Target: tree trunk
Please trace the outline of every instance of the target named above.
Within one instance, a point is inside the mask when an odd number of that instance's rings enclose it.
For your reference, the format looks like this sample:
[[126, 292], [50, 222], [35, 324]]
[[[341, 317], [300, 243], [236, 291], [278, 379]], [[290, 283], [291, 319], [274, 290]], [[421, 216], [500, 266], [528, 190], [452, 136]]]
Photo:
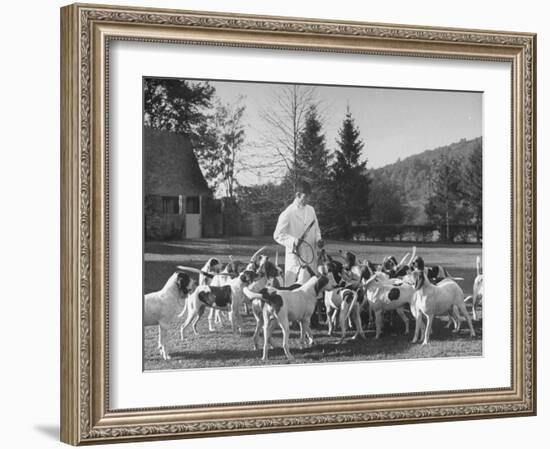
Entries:
[[446, 226], [446, 242], [449, 242], [450, 240], [449, 220], [449, 214], [447, 209], [445, 216]]

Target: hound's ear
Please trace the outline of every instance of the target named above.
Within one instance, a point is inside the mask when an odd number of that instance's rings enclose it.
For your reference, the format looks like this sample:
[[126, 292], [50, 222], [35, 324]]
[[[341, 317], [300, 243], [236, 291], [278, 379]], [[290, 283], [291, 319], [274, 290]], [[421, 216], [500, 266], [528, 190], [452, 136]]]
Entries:
[[241, 282], [246, 283], [251, 283], [254, 278], [256, 274], [255, 272], [247, 270], [240, 274], [240, 278]]
[[367, 265], [362, 269], [361, 274], [361, 279], [369, 279], [374, 273], [369, 265]]
[[420, 271], [424, 271], [425, 265], [424, 261], [422, 257], [418, 256], [415, 260], [415, 265]]
[[315, 294], [317, 295], [328, 283], [328, 277], [326, 276], [323, 276], [319, 277], [315, 284]]
[[414, 288], [417, 290], [421, 288], [423, 285], [425, 281], [425, 275], [424, 271], [419, 271], [415, 280], [415, 284]]
[[188, 284], [191, 278], [190, 277], [187, 273], [181, 272], [177, 272], [177, 277], [178, 281]]
[[192, 280], [186, 273], [178, 272], [177, 277], [177, 283], [180, 290], [185, 294], [189, 293], [189, 289], [191, 286], [191, 280]]
[[409, 269], [410, 268], [406, 265], [404, 265], [396, 272], [396, 276], [405, 276], [407, 273]]

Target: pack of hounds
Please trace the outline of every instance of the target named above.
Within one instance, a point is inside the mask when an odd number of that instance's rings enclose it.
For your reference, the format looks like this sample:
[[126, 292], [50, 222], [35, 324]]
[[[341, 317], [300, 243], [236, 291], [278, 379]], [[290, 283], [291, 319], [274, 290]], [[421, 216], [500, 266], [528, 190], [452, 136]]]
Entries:
[[[281, 267], [267, 256], [263, 247], [255, 253], [247, 264], [232, 260], [222, 269], [219, 259], [210, 258], [201, 270], [179, 265], [160, 291], [146, 294], [144, 304], [144, 326], [158, 325], [158, 349], [162, 358], [168, 360], [170, 356], [167, 350], [168, 332], [174, 322], [180, 323], [180, 339], [184, 340], [186, 329], [190, 326], [197, 335], [196, 325], [208, 308], [209, 331], [215, 332], [226, 313], [233, 332], [243, 332], [242, 312], [253, 314], [256, 324], [253, 336], [254, 349], [258, 350], [262, 343], [262, 360], [268, 360], [269, 349], [275, 346], [271, 336], [278, 325], [282, 332], [284, 353], [289, 361], [294, 359], [289, 349], [290, 324], [297, 323], [300, 330], [299, 347], [306, 347], [314, 344], [310, 323], [313, 317], [319, 318], [323, 310], [329, 336], [339, 327], [341, 332], [339, 342], [345, 341], [349, 328], [354, 328], [353, 339], [366, 339], [361, 316], [367, 316], [370, 325], [374, 324], [377, 340], [381, 335], [385, 312], [395, 310], [405, 324], [405, 333], [409, 335], [409, 320], [404, 312], [407, 305], [416, 322], [412, 343], [428, 344], [435, 317], [448, 315], [448, 326], [454, 326], [453, 332], [459, 332], [462, 321], [466, 321], [471, 337], [476, 335], [471, 321], [477, 319], [476, 306], [483, 298], [483, 277], [480, 258], [475, 259], [477, 274], [473, 286], [473, 294], [465, 298], [463, 291], [456, 281], [464, 279], [454, 277], [442, 266], [426, 266], [422, 257], [416, 255], [416, 247], [399, 261], [393, 256], [386, 257], [378, 266], [367, 260], [359, 262], [355, 254], [349, 252], [332, 256], [323, 249], [319, 255], [316, 273], [308, 265], [301, 268], [293, 285], [284, 286]], [[472, 302], [472, 318], [465, 305], [468, 301]]]

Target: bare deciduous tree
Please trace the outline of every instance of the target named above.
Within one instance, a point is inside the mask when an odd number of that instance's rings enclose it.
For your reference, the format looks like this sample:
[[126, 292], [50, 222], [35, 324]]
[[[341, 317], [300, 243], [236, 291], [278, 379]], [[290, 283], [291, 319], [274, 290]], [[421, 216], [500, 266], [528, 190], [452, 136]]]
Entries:
[[307, 112], [311, 106], [319, 106], [319, 101], [316, 92], [315, 87], [298, 85], [278, 86], [271, 91], [265, 108], [260, 111], [260, 116], [263, 126], [257, 130], [260, 136], [258, 141], [255, 145], [256, 151], [252, 152], [248, 162], [244, 168], [254, 173], [259, 170], [273, 178], [281, 178], [290, 175], [294, 181], [297, 175], [297, 156], [300, 139], [305, 124]]

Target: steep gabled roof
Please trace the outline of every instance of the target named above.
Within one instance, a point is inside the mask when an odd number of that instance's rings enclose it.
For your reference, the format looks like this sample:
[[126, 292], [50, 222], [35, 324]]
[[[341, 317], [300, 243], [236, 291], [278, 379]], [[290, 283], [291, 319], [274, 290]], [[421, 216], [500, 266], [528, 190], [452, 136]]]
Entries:
[[184, 195], [200, 195], [209, 194], [210, 190], [200, 168], [189, 139], [180, 134], [164, 131], [159, 131], [145, 126], [143, 136], [144, 168], [144, 193], [167, 196]]

